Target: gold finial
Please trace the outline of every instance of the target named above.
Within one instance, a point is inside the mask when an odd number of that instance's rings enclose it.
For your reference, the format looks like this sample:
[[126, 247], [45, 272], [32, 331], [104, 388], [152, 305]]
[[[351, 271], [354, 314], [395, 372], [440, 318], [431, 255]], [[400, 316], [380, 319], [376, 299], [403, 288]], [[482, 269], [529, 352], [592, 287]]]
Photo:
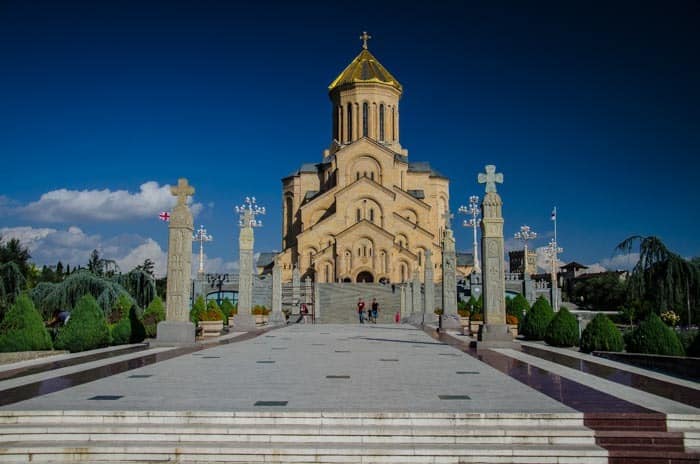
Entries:
[[367, 42], [368, 40], [372, 38], [366, 31], [363, 31], [363, 33], [360, 37], [360, 41], [361, 39], [363, 42], [363, 49], [368, 49]]

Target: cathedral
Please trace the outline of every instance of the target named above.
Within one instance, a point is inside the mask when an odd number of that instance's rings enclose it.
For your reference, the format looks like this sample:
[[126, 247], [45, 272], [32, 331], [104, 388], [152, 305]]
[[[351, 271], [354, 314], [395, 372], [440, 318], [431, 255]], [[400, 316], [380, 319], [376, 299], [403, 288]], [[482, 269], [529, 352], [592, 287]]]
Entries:
[[282, 179], [283, 221], [282, 251], [279, 256], [284, 281], [290, 281], [295, 266], [302, 277], [309, 276], [316, 282], [371, 282], [398, 283], [408, 281], [416, 270], [423, 276], [426, 251], [431, 250], [435, 281], [441, 281], [441, 242], [449, 208], [449, 179], [432, 169], [427, 162], [410, 162], [407, 150], [400, 144], [399, 101], [402, 95], [402, 85], [367, 49], [367, 35], [363, 33], [364, 44], [361, 51], [328, 87], [332, 108], [332, 141], [319, 163], [303, 163], [299, 169]]

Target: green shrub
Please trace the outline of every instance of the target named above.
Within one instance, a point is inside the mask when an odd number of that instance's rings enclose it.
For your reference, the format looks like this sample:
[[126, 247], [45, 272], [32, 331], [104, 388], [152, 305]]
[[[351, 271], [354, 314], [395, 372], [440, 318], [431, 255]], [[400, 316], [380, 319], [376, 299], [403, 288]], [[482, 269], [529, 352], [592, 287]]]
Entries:
[[530, 306], [528, 302], [525, 297], [521, 294], [517, 294], [515, 297], [509, 300], [506, 306], [507, 314], [510, 314], [514, 316], [519, 320], [530, 310]]
[[15, 301], [6, 314], [0, 325], [0, 352], [51, 350], [52, 348], [51, 338], [45, 327], [42, 319], [35, 307], [31, 299], [26, 295], [20, 295]]
[[71, 314], [70, 318], [66, 326], [59, 331], [55, 343], [56, 349], [64, 349], [74, 352], [89, 350], [109, 345], [110, 340], [109, 329], [103, 313], [97, 303], [94, 297], [88, 294], [80, 298]]
[[675, 332], [664, 323], [656, 314], [652, 313], [632, 331], [627, 340], [627, 352], [654, 354], [674, 356], [683, 356], [684, 352], [683, 348]]
[[551, 321], [547, 328], [545, 335], [545, 340], [547, 344], [560, 347], [566, 347], [577, 346], [579, 343], [579, 329], [578, 322], [575, 316], [571, 314], [566, 307], [561, 307]]
[[130, 334], [129, 343], [140, 343], [145, 339], [146, 335], [145, 331], [145, 327], [139, 314], [139, 309], [136, 305], [132, 305], [129, 311], [129, 315], [128, 319], [130, 324]]
[[598, 313], [582, 332], [580, 344], [580, 351], [588, 353], [595, 351], [604, 351], [619, 352], [624, 349], [624, 344], [622, 335], [612, 321], [606, 315]]
[[130, 322], [128, 318], [123, 318], [114, 324], [110, 325], [110, 329], [111, 341], [112, 345], [120, 345], [129, 343], [131, 332], [131, 326]]
[[237, 311], [235, 306], [233, 304], [228, 298], [224, 298], [221, 305], [221, 309], [224, 315], [224, 323], [228, 325], [228, 318], [231, 317], [236, 314]]
[[133, 304], [132, 298], [128, 295], [122, 292], [118, 297], [114, 304], [110, 313], [107, 319], [109, 324], [114, 324], [118, 322], [128, 316], [128, 312]]
[[156, 296], [147, 307], [143, 315], [143, 324], [145, 328], [145, 335], [150, 338], [156, 337], [157, 333], [157, 324], [165, 319], [166, 315], [164, 306], [162, 300]]
[[199, 321], [224, 321], [224, 314], [219, 307], [215, 300], [210, 300], [207, 304], [206, 311], [199, 313]]
[[700, 331], [695, 330], [695, 335], [692, 341], [688, 346], [686, 350], [687, 356], [692, 357], [700, 357]]
[[205, 300], [203, 296], [199, 295], [196, 299], [194, 303], [190, 312], [190, 321], [197, 325], [207, 308]]
[[542, 340], [545, 336], [547, 328], [549, 324], [554, 316], [553, 311], [548, 301], [543, 297], [539, 297], [523, 319], [520, 330], [526, 339], [535, 340]]

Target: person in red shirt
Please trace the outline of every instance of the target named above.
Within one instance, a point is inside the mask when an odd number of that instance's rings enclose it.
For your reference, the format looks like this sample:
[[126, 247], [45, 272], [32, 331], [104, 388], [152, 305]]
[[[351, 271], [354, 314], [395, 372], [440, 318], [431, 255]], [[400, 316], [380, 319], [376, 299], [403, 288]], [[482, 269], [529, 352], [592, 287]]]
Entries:
[[362, 298], [358, 298], [357, 309], [360, 323], [363, 324], [364, 322], [364, 312], [365, 304]]

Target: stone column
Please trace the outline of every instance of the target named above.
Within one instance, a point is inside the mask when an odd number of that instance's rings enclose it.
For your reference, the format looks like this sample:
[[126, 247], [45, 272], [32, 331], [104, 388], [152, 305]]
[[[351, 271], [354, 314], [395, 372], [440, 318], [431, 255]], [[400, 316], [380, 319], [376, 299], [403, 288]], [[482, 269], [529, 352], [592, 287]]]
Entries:
[[442, 261], [442, 304], [443, 314], [442, 327], [446, 329], [462, 329], [457, 311], [457, 291], [456, 268], [456, 252], [455, 241], [452, 230], [448, 228], [445, 232], [445, 236], [443, 240]]
[[412, 284], [412, 299], [413, 297], [412, 306], [412, 312], [413, 322], [422, 322], [422, 315], [421, 288], [421, 284], [419, 276], [419, 271], [417, 267], [414, 272]]
[[275, 256], [272, 272], [272, 312], [270, 315], [268, 322], [269, 325], [283, 325], [287, 323], [284, 315], [282, 312], [282, 306], [281, 302], [282, 296], [281, 265], [279, 260], [279, 256]]
[[413, 283], [409, 282], [404, 283], [405, 295], [405, 311], [402, 315], [402, 320], [404, 320], [408, 323], [412, 323], [413, 309], [413, 297], [412, 284]]
[[294, 266], [292, 276], [292, 313], [293, 313], [300, 308], [300, 276], [298, 268], [295, 264]]
[[478, 340], [489, 346], [508, 345], [513, 341], [506, 323], [505, 300], [504, 247], [503, 228], [504, 220], [502, 216], [502, 200], [496, 191], [495, 182], [502, 183], [502, 174], [495, 174], [495, 166], [486, 166], [486, 174], [479, 174], [479, 183], [486, 183], [486, 192], [481, 206], [482, 210], [482, 221], [481, 225], [482, 235], [481, 245], [484, 310], [484, 324]]
[[400, 320], [403, 321], [406, 314], [407, 314], [406, 309], [406, 290], [405, 285], [401, 285], [399, 288], [400, 294]]
[[253, 258], [254, 238], [253, 229], [250, 225], [250, 220], [245, 220], [240, 230], [239, 241], [239, 258], [240, 262], [239, 281], [238, 308], [237, 313], [233, 319], [233, 331], [248, 331], [256, 329], [255, 319], [252, 313], [253, 268]]
[[195, 340], [195, 326], [189, 319], [192, 251], [193, 217], [186, 203], [187, 197], [194, 194], [194, 188], [188, 185], [187, 179], [180, 178], [177, 187], [171, 187], [171, 193], [178, 197], [177, 203], [172, 212], [169, 227], [166, 303], [166, 320], [159, 323], [157, 327], [157, 339], [154, 345], [171, 345], [192, 344]]
[[435, 291], [433, 277], [432, 253], [430, 248], [428, 248], [425, 253], [424, 274], [424, 298], [422, 324], [431, 324], [435, 323], [437, 319], [434, 312], [435, 306]]

